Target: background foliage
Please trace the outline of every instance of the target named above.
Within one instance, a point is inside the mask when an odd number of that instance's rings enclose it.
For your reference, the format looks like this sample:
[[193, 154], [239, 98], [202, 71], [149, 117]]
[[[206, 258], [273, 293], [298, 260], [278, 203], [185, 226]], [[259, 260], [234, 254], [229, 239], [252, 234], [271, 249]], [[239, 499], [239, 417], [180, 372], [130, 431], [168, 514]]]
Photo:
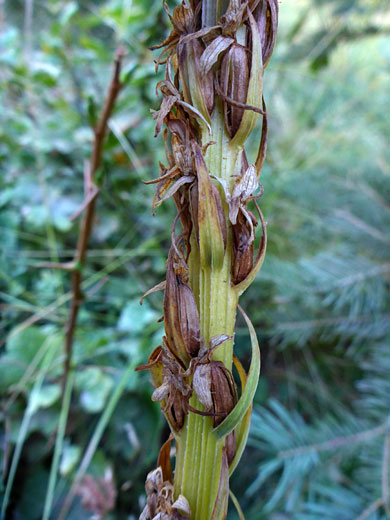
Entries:
[[[78, 234], [78, 221], [69, 219], [83, 201], [83, 167], [90, 154], [93, 125], [104, 97], [115, 47], [122, 43], [127, 49], [123, 78], [125, 85], [113, 116], [98, 178], [101, 189], [96, 221], [84, 275], [85, 303], [81, 312], [75, 341], [74, 382], [64, 442], [59, 446], [59, 477], [50, 493], [53, 500], [52, 519], [56, 518], [92, 439], [93, 458], [86, 472], [97, 480], [112, 471], [117, 504], [104, 518], [121, 519], [137, 518], [144, 500], [143, 484], [146, 473], [155, 465], [158, 448], [168, 434], [157, 405], [150, 401], [151, 388], [147, 374], [133, 371], [161, 340], [161, 294], [153, 295], [139, 307], [140, 295], [163, 278], [173, 207], [161, 207], [154, 219], [150, 211], [153, 190], [140, 182], [155, 177], [163, 154], [161, 139], [154, 140], [154, 123], [148, 110], [158, 106], [154, 88], [158, 79], [149, 47], [163, 39], [169, 25], [159, 0], [13, 0], [0, 2], [0, 84], [1, 106], [0, 149], [0, 222], [2, 237], [0, 276], [1, 320], [0, 381], [1, 403], [0, 416], [2, 496], [14, 471], [7, 518], [34, 520], [42, 517], [59, 419], [64, 416], [60, 384], [63, 338], [70, 294], [69, 275], [63, 271], [36, 267], [41, 261], [71, 261]], [[276, 51], [266, 74], [265, 91], [270, 121], [269, 151], [262, 179], [265, 191], [260, 203], [268, 221], [269, 248], [262, 272], [242, 302], [256, 326], [261, 341], [262, 367], [249, 444], [231, 484], [250, 520], [383, 520], [390, 517], [390, 295], [390, 159], [388, 111], [390, 43], [386, 33], [390, 23], [386, 0], [299, 0], [280, 4], [280, 27]], [[238, 321], [236, 341], [242, 360], [250, 353], [244, 325]], [[68, 519], [86, 518], [87, 511], [76, 496]]]

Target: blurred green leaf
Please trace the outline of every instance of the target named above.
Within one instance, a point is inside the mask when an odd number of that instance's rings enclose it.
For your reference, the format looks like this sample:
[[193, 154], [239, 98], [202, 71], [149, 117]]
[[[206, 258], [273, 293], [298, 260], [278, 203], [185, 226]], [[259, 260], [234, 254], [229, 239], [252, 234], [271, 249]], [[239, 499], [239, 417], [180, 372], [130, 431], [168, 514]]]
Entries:
[[148, 325], [157, 318], [157, 313], [151, 310], [147, 302], [144, 302], [143, 306], [140, 306], [139, 301], [127, 303], [120, 315], [117, 327], [121, 331], [131, 332], [135, 334], [141, 333], [147, 325]]
[[103, 409], [114, 383], [111, 377], [106, 374], [100, 369], [96, 367], [90, 367], [77, 374], [76, 381], [76, 387], [80, 392], [80, 402], [86, 411], [92, 413], [97, 413]]

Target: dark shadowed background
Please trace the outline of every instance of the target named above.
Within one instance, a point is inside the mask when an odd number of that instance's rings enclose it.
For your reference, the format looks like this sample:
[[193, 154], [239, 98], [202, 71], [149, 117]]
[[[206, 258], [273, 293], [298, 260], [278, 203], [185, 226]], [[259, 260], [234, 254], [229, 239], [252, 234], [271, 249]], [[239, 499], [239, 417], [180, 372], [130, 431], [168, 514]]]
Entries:
[[[83, 477], [67, 519], [82, 520], [94, 515], [85, 497], [101, 505], [101, 520], [135, 520], [144, 506], [144, 477], [155, 465], [159, 447], [169, 434], [157, 404], [152, 402], [148, 373], [133, 371], [162, 340], [162, 293], [153, 294], [139, 307], [139, 296], [163, 279], [174, 207], [170, 201], [150, 216], [154, 189], [141, 182], [158, 176], [158, 161], [163, 159], [163, 138], [155, 139], [150, 109], [160, 106], [154, 90], [161, 73], [156, 75], [150, 46], [163, 40], [170, 28], [160, 0], [0, 0], [0, 224], [1, 232], [0, 461], [2, 472], [0, 500], [8, 503], [7, 520], [41, 520], [45, 501], [52, 504], [50, 519], [57, 519], [75, 476]], [[265, 75], [265, 92], [270, 124], [268, 154], [261, 181], [265, 191], [260, 203], [268, 224], [269, 245], [264, 267], [241, 301], [256, 327], [262, 351], [262, 375], [256, 395], [249, 444], [231, 485], [249, 520], [384, 520], [390, 518], [390, 127], [390, 14], [387, 0], [285, 0], [280, 3], [280, 21], [276, 50]], [[64, 332], [70, 296], [70, 276], [66, 271], [38, 267], [41, 262], [70, 262], [77, 242], [79, 219], [69, 220], [83, 201], [83, 169], [92, 147], [92, 131], [111, 75], [113, 54], [120, 43], [127, 51], [122, 74], [124, 86], [109, 124], [110, 130], [96, 182], [100, 188], [95, 225], [83, 274], [85, 302], [80, 313], [74, 347], [73, 385], [64, 439], [56, 438], [59, 424], [65, 424], [67, 411], [61, 393]], [[243, 322], [238, 320], [235, 340], [241, 359], [249, 363], [250, 343]], [[58, 473], [57, 479], [48, 481], [53, 461]]]

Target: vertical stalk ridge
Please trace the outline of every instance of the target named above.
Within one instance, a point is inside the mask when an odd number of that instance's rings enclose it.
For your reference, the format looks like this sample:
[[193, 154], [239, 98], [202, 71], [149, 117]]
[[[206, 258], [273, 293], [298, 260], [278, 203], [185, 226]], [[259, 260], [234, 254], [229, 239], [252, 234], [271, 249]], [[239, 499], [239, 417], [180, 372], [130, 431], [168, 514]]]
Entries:
[[[193, 520], [203, 520], [209, 517], [216, 499], [219, 480], [214, 477], [219, 474], [222, 461], [222, 451], [224, 444], [218, 441], [212, 432], [213, 426], [211, 418], [199, 416], [191, 413], [187, 417], [184, 428], [177, 440], [177, 454], [175, 478], [175, 496], [182, 494], [189, 502]], [[207, 343], [215, 336], [222, 334], [233, 335], [238, 298], [231, 284], [231, 249], [232, 237], [229, 231], [226, 242], [226, 250], [222, 267], [218, 270], [214, 270], [210, 267], [202, 268], [199, 262], [190, 262], [189, 269], [192, 290], [196, 291], [197, 281], [200, 280], [199, 302], [201, 333]], [[222, 178], [231, 184], [234, 165], [238, 150], [230, 148], [224, 125], [223, 116], [220, 110], [216, 110], [212, 122], [212, 135], [202, 141], [213, 140], [220, 146], [214, 148], [210, 147], [205, 157], [206, 165], [211, 175]], [[213, 360], [222, 361], [230, 371], [232, 365], [232, 341], [228, 341], [213, 353]], [[195, 394], [190, 401], [192, 408], [202, 408]], [[225, 215], [229, 212], [225, 204]]]

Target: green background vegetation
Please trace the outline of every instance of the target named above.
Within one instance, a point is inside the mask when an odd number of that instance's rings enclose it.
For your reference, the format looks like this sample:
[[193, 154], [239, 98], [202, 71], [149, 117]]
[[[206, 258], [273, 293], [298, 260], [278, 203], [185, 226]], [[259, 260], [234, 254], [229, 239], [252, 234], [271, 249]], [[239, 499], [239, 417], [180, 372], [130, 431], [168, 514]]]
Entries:
[[[163, 154], [162, 138], [154, 139], [154, 123], [149, 110], [159, 108], [154, 88], [161, 75], [156, 75], [150, 46], [161, 41], [169, 28], [160, 0], [2, 0], [1, 6], [0, 55], [0, 220], [1, 234], [0, 461], [3, 472], [0, 499], [15, 465], [7, 519], [32, 520], [41, 519], [61, 411], [61, 386], [64, 331], [70, 295], [69, 273], [36, 267], [39, 262], [72, 260], [79, 224], [69, 218], [83, 201], [83, 169], [91, 151], [92, 129], [109, 81], [114, 51], [120, 43], [128, 50], [122, 75], [125, 86], [117, 103], [98, 178], [100, 189], [96, 222], [83, 275], [86, 300], [80, 313], [74, 348], [74, 381], [64, 441], [59, 447], [59, 476], [49, 495], [53, 500], [52, 519], [57, 517], [91, 440], [102, 434], [86, 473], [98, 479], [111, 467], [117, 492], [116, 506], [105, 518], [136, 519], [143, 507], [145, 474], [155, 466], [159, 447], [169, 434], [157, 404], [150, 401], [151, 388], [148, 374], [133, 371], [161, 341], [162, 295], [153, 293], [141, 308], [138, 300], [145, 291], [163, 279], [173, 210], [169, 202], [151, 216], [152, 189], [140, 181], [156, 177]], [[382, 520], [390, 518], [390, 201], [389, 90], [390, 44], [386, 34], [390, 24], [387, 0], [286, 0], [280, 4], [280, 26], [275, 53], [265, 75], [265, 94], [269, 116], [269, 150], [262, 178], [265, 191], [260, 204], [268, 222], [269, 246], [264, 266], [242, 302], [256, 327], [262, 351], [262, 374], [256, 397], [248, 448], [231, 484], [249, 520]], [[240, 320], [236, 332], [237, 352], [247, 366], [250, 353], [248, 335]], [[75, 520], [89, 517], [77, 496], [67, 518]]]

